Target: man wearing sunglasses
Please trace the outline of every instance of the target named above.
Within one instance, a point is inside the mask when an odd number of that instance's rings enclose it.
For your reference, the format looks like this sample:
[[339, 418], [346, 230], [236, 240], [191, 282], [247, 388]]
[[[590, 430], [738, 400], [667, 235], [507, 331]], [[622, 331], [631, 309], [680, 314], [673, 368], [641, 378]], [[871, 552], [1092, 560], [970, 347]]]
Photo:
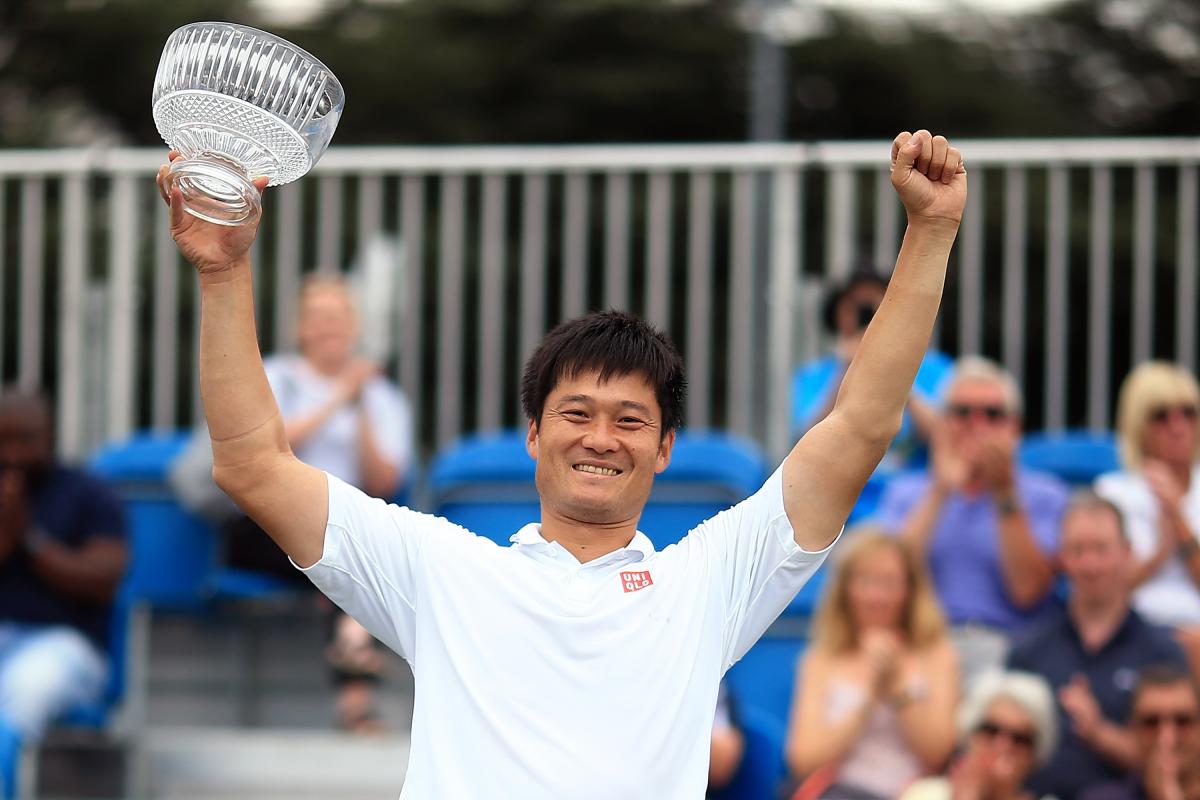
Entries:
[[880, 521], [886, 529], [897, 534], [928, 562], [937, 592], [952, 625], [952, 634], [967, 685], [984, 670], [1003, 666], [1011, 637], [1044, 612], [1055, 574], [1052, 558], [1056, 549], [1059, 524], [1067, 499], [1067, 488], [1052, 476], [1026, 471], [1017, 465], [1015, 455], [1020, 436], [1022, 400], [1015, 379], [999, 365], [979, 357], [968, 357], [958, 360], [948, 381], [942, 416], [933, 433], [930, 468], [925, 474], [905, 475], [891, 482], [881, 502]]
[[1061, 737], [1051, 760], [1031, 778], [1029, 786], [1037, 793], [1064, 798], [1077, 796], [1086, 786], [1117, 780], [1137, 763], [1137, 743], [1122, 723], [1129, 715], [1134, 684], [1139, 670], [1153, 664], [1170, 664], [1182, 670], [1188, 665], [1181, 649], [1166, 633], [1144, 621], [1130, 606], [1128, 594], [1113, 588], [1127, 585], [1134, 567], [1132, 554], [1119, 509], [1088, 490], [1074, 496], [1063, 519], [1059, 557], [1070, 587], [1067, 605], [1016, 643], [1009, 660], [1010, 668], [1042, 675], [1057, 692]]
[[1137, 748], [1140, 767], [1138, 772], [1124, 781], [1096, 785], [1079, 796], [1083, 800], [1200, 800], [1200, 694], [1188, 670], [1168, 665], [1156, 665], [1144, 669], [1139, 675], [1134, 693], [1130, 727]]

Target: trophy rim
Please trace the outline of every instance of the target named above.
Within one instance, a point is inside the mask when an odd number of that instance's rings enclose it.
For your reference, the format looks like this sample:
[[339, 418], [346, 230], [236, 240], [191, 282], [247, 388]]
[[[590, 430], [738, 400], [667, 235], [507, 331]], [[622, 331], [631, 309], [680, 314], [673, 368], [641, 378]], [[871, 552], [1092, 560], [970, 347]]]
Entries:
[[337, 97], [332, 110], [340, 114], [344, 108], [345, 100], [345, 92], [340, 80], [332, 69], [320, 59], [304, 48], [282, 37], [268, 31], [249, 25], [219, 20], [208, 20], [188, 23], [177, 28], [168, 36], [168, 41], [178, 33], [188, 29], [206, 26], [218, 26], [235, 30], [251, 32], [293, 49], [314, 62], [324, 70], [337, 90]]

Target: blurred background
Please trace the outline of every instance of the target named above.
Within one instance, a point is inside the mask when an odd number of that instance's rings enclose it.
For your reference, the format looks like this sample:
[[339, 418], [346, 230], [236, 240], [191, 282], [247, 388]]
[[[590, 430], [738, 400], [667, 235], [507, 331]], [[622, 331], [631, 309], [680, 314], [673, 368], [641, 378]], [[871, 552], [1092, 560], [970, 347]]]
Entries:
[[[150, 92], [163, 43], [174, 28], [194, 20], [227, 20], [265, 28], [315, 53], [341, 80], [348, 100], [331, 149], [310, 176], [266, 195], [264, 227], [254, 249], [263, 352], [288, 351], [295, 338], [300, 284], [307, 273], [346, 273], [359, 300], [365, 350], [408, 396], [417, 446], [405, 498], [438, 509], [437, 461], [465, 437], [521, 425], [516, 383], [522, 361], [550, 325], [594, 308], [627, 308], [665, 326], [685, 354], [690, 382], [687, 430], [733, 435], [769, 467], [792, 444], [792, 371], [829, 347], [819, 310], [829, 288], [865, 264], [889, 272], [904, 224], [887, 179], [888, 144], [897, 131], [924, 127], [955, 139], [971, 168], [971, 202], [957, 243], [935, 347], [951, 355], [982, 353], [1003, 362], [1024, 385], [1028, 430], [1109, 432], [1118, 383], [1134, 364], [1155, 356], [1196, 368], [1197, 164], [1200, 159], [1200, 5], [1187, 0], [214, 0], [6, 0], [0, 7], [0, 383], [42, 389], [53, 399], [57, 452], [66, 460], [103, 462], [139, 523], [165, 542], [164, 523], [138, 515], [173, 504], [164, 474], [200, 417], [195, 366], [197, 300], [193, 279], [174, 251], [151, 176], [166, 157], [150, 113]], [[24, 790], [56, 796], [234, 797], [302, 796], [394, 795], [402, 780], [412, 677], [395, 662], [380, 696], [388, 734], [366, 741], [322, 738], [331, 721], [318, 613], [269, 582], [225, 594], [213, 583], [211, 534], [180, 510], [172, 520], [205, 569], [132, 599], [125, 680], [97, 725], [60, 729], [57, 748], [25, 748]], [[322, 785], [298, 767], [311, 757], [327, 765]], [[780, 636], [801, 635], [804, 610]]]

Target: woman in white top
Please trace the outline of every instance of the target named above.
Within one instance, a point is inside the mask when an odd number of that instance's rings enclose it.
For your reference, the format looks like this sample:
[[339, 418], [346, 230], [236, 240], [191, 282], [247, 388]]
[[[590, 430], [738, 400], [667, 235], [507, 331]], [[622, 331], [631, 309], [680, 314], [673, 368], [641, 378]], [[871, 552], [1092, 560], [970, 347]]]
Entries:
[[947, 776], [919, 780], [899, 797], [903, 800], [1032, 800], [1032, 795], [1023, 789], [1024, 782], [1037, 766], [1045, 764], [1055, 752], [1058, 741], [1058, 720], [1053, 692], [1045, 679], [1031, 673], [991, 671], [982, 675], [972, 686], [958, 718], [963, 754]]
[[1151, 623], [1178, 628], [1200, 627], [1200, 549], [1196, 536], [1200, 528], [1200, 483], [1197, 462], [1200, 457], [1200, 439], [1197, 428], [1197, 410], [1200, 405], [1200, 387], [1192, 373], [1168, 362], [1148, 362], [1134, 369], [1126, 378], [1119, 393], [1117, 426], [1123, 471], [1102, 475], [1096, 482], [1095, 491], [1122, 510], [1133, 551], [1139, 563], [1133, 579], [1132, 602], [1137, 611]]
[[810, 778], [805, 795], [816, 796], [814, 784], [823, 781], [829, 787], [818, 794], [825, 797], [894, 798], [913, 780], [940, 770], [954, 746], [954, 714], [958, 699], [959, 676], [957, 658], [946, 634], [946, 624], [923, 566], [898, 540], [875, 531], [863, 531], [846, 544], [815, 619], [813, 641], [799, 671], [786, 748], [788, 766], [796, 779]]

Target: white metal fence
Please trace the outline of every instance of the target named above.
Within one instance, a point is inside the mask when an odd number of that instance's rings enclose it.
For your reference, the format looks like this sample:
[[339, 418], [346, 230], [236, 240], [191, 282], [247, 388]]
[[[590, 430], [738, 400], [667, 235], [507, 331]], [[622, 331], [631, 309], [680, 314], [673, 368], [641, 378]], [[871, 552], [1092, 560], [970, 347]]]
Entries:
[[[889, 269], [902, 232], [902, 212], [887, 181], [887, 142], [759, 145], [494, 148], [334, 148], [308, 178], [270, 193], [255, 255], [264, 350], [288, 346], [301, 274], [367, 262], [367, 302], [377, 312], [371, 339], [414, 402], [426, 447], [439, 447], [465, 432], [520, 423], [517, 383], [521, 362], [550, 325], [593, 308], [629, 308], [669, 329], [684, 353], [691, 387], [686, 417], [689, 427], [722, 427], [759, 440], [777, 456], [789, 445], [790, 372], [823, 347], [816, 311], [821, 288], [863, 258]], [[1169, 140], [979, 140], [960, 143], [971, 171], [971, 193], [935, 344], [952, 353], [980, 352], [1002, 360], [1024, 381], [1032, 426], [1109, 426], [1115, 387], [1132, 364], [1155, 355], [1196, 367], [1197, 171], [1200, 139]], [[71, 457], [144, 426], [169, 430], [197, 419], [194, 353], [197, 314], [194, 282], [175, 252], [151, 178], [164, 156], [161, 149], [0, 151], [0, 380], [50, 388], [57, 401], [60, 451]]]

